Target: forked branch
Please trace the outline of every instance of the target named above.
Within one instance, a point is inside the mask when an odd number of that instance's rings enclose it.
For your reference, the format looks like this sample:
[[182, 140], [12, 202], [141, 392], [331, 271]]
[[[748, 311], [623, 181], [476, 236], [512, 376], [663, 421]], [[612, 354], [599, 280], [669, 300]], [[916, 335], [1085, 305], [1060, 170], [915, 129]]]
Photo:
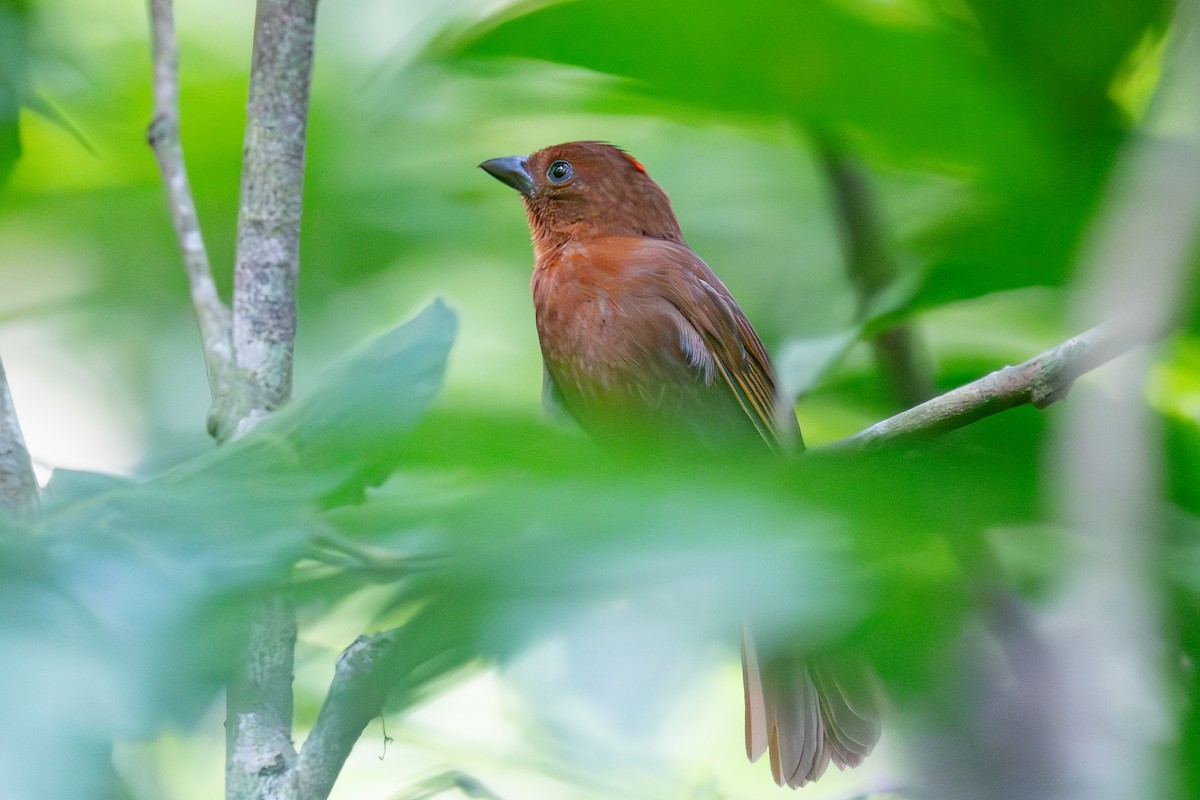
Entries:
[[[290, 398], [304, 153], [317, 0], [259, 0], [256, 17], [242, 180], [237, 258], [232, 315], [219, 299], [200, 231], [180, 145], [178, 55], [171, 0], [150, 0], [154, 47], [155, 117], [148, 135], [160, 166], [200, 328], [213, 399], [207, 427], [220, 442], [248, 431], [256, 422]], [[291, 742], [293, 719], [292, 685], [296, 628], [295, 614], [287, 595], [280, 592], [254, 603], [249, 611], [246, 651], [240, 671], [227, 690], [227, 796], [231, 798], [296, 797], [296, 754]]]

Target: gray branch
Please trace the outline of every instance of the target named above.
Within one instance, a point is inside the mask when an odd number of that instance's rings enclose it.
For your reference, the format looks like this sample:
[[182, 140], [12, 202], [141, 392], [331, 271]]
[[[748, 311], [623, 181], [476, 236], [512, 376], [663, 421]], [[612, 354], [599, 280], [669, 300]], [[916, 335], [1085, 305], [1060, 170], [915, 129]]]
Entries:
[[291, 741], [293, 718], [293, 673], [297, 628], [296, 617], [290, 601], [279, 594], [253, 604], [250, 610], [248, 643], [240, 674], [228, 685], [226, 701], [226, 796], [231, 799], [256, 798], [290, 798], [295, 796], [288, 790], [297, 756]]
[[380, 715], [390, 679], [394, 678], [397, 630], [390, 630], [369, 637], [361, 636], [344, 651], [338, 662], [333, 680], [317, 719], [301, 751], [296, 769], [299, 800], [323, 800], [327, 798], [346, 759], [369, 721]]
[[291, 392], [293, 347], [296, 328], [296, 302], [306, 129], [317, 0], [260, 0], [257, 10], [245, 140], [235, 276], [233, 335], [237, 364], [246, 388], [230, 418], [235, 435], [249, 429], [256, 421], [286, 401]]
[[[239, 436], [289, 399], [291, 393], [305, 146], [317, 0], [259, 0], [256, 16], [244, 150], [234, 286], [232, 333], [239, 388], [213, 419], [219, 440]], [[242, 672], [230, 685], [227, 700], [227, 798], [294, 798], [302, 781], [291, 739], [293, 720], [293, 677], [297, 618], [289, 600], [280, 594], [251, 608], [248, 642]]]
[[27, 519], [37, 514], [40, 505], [38, 485], [34, 474], [30, 457], [19, 424], [3, 365], [0, 360], [0, 506], [18, 519]]
[[1157, 337], [1151, 332], [1103, 323], [1021, 364], [1004, 368], [873, 425], [853, 436], [829, 445], [831, 449], [869, 449], [885, 445], [921, 440], [964, 427], [996, 413], [1025, 404], [1041, 409], [1063, 398], [1068, 392], [1076, 379], [1138, 345], [1147, 343]]
[[[148, 141], [156, 157], [163, 180], [174, 227], [188, 277], [191, 298], [199, 329], [214, 409], [222, 408], [232, 394], [234, 361], [232, 346], [230, 312], [220, 299], [212, 274], [186, 169], [180, 137], [179, 114], [178, 44], [175, 36], [172, 0], [151, 0], [150, 11], [152, 26], [154, 77], [153, 83], [154, 117], [148, 131]], [[210, 414], [209, 432], [216, 434], [214, 423], [218, 414]]]

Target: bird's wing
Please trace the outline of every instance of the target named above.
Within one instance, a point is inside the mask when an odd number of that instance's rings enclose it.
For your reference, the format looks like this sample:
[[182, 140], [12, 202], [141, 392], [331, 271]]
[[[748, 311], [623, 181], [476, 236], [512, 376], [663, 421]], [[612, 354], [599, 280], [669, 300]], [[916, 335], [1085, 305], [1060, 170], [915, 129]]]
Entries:
[[[646, 240], [633, 255], [646, 289], [669, 303], [678, 314], [680, 348], [688, 363], [700, 371], [707, 383], [718, 377], [729, 390], [763, 439], [772, 446], [799, 439], [793, 414], [777, 414], [774, 376], [768, 354], [757, 334], [725, 286], [699, 257], [683, 244], [662, 240]], [[780, 417], [789, 428], [781, 432]]]

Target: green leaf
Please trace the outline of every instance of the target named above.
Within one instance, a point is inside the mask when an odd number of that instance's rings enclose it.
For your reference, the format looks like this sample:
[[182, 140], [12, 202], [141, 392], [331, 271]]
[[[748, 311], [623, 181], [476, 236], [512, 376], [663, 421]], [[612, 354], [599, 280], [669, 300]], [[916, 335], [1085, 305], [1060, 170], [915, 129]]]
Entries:
[[1078, 118], [1110, 113], [1109, 90], [1128, 55], [1148, 32], [1159, 35], [1175, 3], [1171, 0], [1112, 0], [1099, 7], [1063, 0], [1018, 4], [1007, 0], [966, 0], [990, 49], [1032, 86], [1037, 86], [1047, 101], [1058, 103], [1060, 113]]
[[[920, 451], [859, 454], [808, 453], [789, 463], [778, 459], [600, 451], [589, 440], [518, 420], [434, 416], [406, 444], [408, 468], [356, 506], [341, 509], [325, 517], [344, 535], [415, 558], [395, 570], [363, 571], [360, 582], [394, 581], [395, 602], [375, 624], [400, 627], [396, 670], [390, 672], [393, 707], [405, 707], [477, 658], [509, 663], [534, 642], [549, 640], [587, 648], [604, 631], [619, 639], [626, 624], [690, 657], [718, 646], [733, 650], [740, 621], [753, 618], [763, 640], [800, 641], [817, 650], [850, 639], [860, 640], [894, 678], [919, 684], [919, 664], [957, 634], [968, 592], [952, 551], [939, 535], [970, 538], [987, 526], [1025, 526], [1040, 519], [1034, 459], [1027, 458], [1042, 436], [1036, 413], [986, 422]], [[634, 674], [669, 675], [677, 664], [656, 645], [621, 657], [637, 660]], [[671, 692], [648, 678], [639, 684], [651, 695]]]
[[654, 96], [732, 113], [796, 119], [819, 129], [831, 126], [860, 133], [899, 158], [966, 166], [1005, 160], [1029, 146], [1031, 133], [1020, 96], [1010, 92], [993, 63], [951, 31], [928, 24], [888, 23], [828, 2], [783, 3], [753, 0], [733, 6], [716, 0], [648, 2], [633, 0], [581, 0], [574, 2], [523, 7], [446, 38], [432, 52], [455, 57], [520, 56], [579, 66], [632, 79], [638, 88]]
[[21, 146], [18, 119], [19, 111], [27, 96], [29, 87], [28, 16], [27, 4], [22, 0], [0, 0], [0, 188], [3, 186], [21, 153]]
[[378, 482], [393, 469], [401, 452], [400, 445], [440, 388], [456, 328], [455, 314], [439, 299], [409, 322], [385, 334], [327, 369], [312, 387], [249, 432], [246, 436], [164, 475], [161, 480], [169, 484], [214, 480], [226, 484], [271, 474], [280, 486], [293, 481], [298, 489], [333, 504], [335, 500], [355, 497], [367, 486]]
[[1116, 75], [1146, 37], [1161, 36], [1168, 0], [1120, 0], [1102, 11], [1068, 2], [1028, 3], [980, 0], [955, 17], [818, 0], [781, 4], [765, 0], [741, 3], [617, 0], [580, 0], [576, 2], [523, 5], [443, 38], [431, 53], [462, 62], [473, 58], [522, 57], [580, 66], [629, 79], [628, 88], [659, 100], [665, 114], [681, 102], [727, 115], [789, 119], [818, 134], [831, 130], [876, 162], [939, 173], [968, 185], [968, 199], [917, 239], [916, 248], [925, 261], [924, 281], [908, 308], [923, 308], [1031, 285], [1061, 285], [1069, 276], [1078, 247], [1130, 125], [1108, 96]]
[[[52, 736], [84, 748], [101, 747], [114, 736], [138, 737], [152, 734], [170, 721], [190, 722], [206, 707], [240, 656], [245, 603], [286, 580], [320, 522], [317, 513], [334, 492], [361, 491], [365, 483], [392, 469], [403, 452], [400, 443], [438, 391], [455, 328], [454, 314], [438, 301], [413, 319], [332, 366], [310, 390], [242, 438], [144, 482], [80, 472], [58, 472], [50, 482], [44, 515], [30, 530], [14, 529], [0, 550], [0, 591], [6, 612], [0, 619], [0, 668], [24, 698], [0, 730], [27, 730], [30, 741], [10, 754], [38, 766], [32, 754]], [[85, 796], [75, 791], [32, 796]]]
[[781, 396], [794, 400], [812, 391], [826, 374], [837, 365], [859, 338], [862, 329], [856, 328], [822, 337], [789, 341], [783, 348], [776, 361]]

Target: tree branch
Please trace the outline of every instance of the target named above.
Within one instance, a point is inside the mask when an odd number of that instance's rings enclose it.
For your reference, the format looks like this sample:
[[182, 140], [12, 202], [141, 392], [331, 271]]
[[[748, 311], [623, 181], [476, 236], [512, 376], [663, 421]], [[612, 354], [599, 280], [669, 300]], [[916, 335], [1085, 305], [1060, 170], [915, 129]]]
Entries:
[[226, 795], [229, 799], [291, 797], [286, 788], [297, 756], [291, 741], [293, 718], [293, 675], [297, 628], [296, 616], [290, 600], [281, 593], [250, 605], [248, 641], [240, 673], [228, 684], [226, 700]]
[[296, 767], [299, 800], [323, 800], [328, 796], [345, 761], [367, 724], [380, 713], [387, 691], [395, 672], [397, 630], [393, 629], [369, 637], [359, 636], [343, 653], [338, 661], [334, 677], [316, 721], [302, 748]]
[[233, 390], [234, 368], [230, 312], [220, 299], [212, 274], [184, 161], [179, 128], [178, 44], [175, 35], [172, 0], [151, 0], [150, 11], [152, 25], [154, 118], [148, 130], [148, 141], [156, 157], [163, 180], [174, 227], [188, 277], [190, 294], [199, 329], [214, 409], [210, 414], [209, 431], [215, 436], [217, 432], [215, 422], [219, 417], [217, 410], [228, 402]]
[[[256, 15], [243, 161], [233, 304], [232, 336], [238, 379], [238, 389], [210, 422], [220, 440], [241, 435], [290, 398], [296, 317], [296, 299], [305, 148], [317, 0], [259, 0]], [[227, 798], [294, 797], [299, 783], [291, 737], [293, 721], [293, 670], [297, 630], [295, 613], [288, 598], [281, 593], [251, 608], [244, 669], [230, 684], [227, 694]]]
[[19, 424], [3, 365], [0, 360], [0, 506], [19, 519], [27, 519], [37, 515], [40, 506], [39, 489], [33, 470], [31, 460]]
[[1149, 331], [1101, 324], [1017, 366], [1009, 366], [873, 425], [853, 436], [828, 445], [829, 449], [849, 449], [864, 450], [886, 445], [920, 440], [964, 427], [986, 417], [1027, 403], [1041, 409], [1065, 397], [1077, 378], [1138, 345], [1150, 343], [1156, 337]]
[[[858, 291], [858, 314], [860, 321], [865, 319], [878, 295], [897, 279], [899, 271], [889, 249], [881, 220], [863, 167], [839, 146], [827, 139], [819, 139], [817, 148], [837, 212], [848, 275]], [[898, 323], [873, 337], [872, 344], [876, 358], [888, 378], [888, 383], [897, 400], [906, 408], [925, 401], [934, 394], [933, 378], [918, 337], [909, 323]]]
[[292, 363], [296, 321], [295, 293], [298, 273], [306, 128], [317, 0], [260, 0], [257, 10], [245, 140], [235, 276], [233, 336], [237, 363], [245, 388], [229, 420], [236, 436], [289, 398], [292, 381]]

